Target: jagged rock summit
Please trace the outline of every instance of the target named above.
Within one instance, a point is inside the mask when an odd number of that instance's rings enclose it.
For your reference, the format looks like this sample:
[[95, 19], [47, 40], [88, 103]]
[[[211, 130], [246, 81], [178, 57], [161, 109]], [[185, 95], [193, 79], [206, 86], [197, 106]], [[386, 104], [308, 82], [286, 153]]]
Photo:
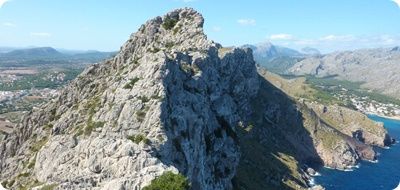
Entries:
[[52, 187], [56, 189], [140, 189], [147, 185], [156, 177], [167, 171], [179, 172], [187, 176], [193, 189], [232, 189], [232, 182], [240, 158], [235, 126], [248, 121], [251, 113], [249, 102], [258, 92], [259, 80], [251, 50], [247, 49], [227, 49], [209, 40], [203, 32], [203, 17], [197, 12], [189, 8], [175, 10], [162, 17], [156, 17], [140, 27], [139, 31], [133, 34], [114, 58], [88, 68], [63, 90], [60, 96], [40, 108], [29, 113], [18, 126], [0, 145], [0, 180], [8, 189]]

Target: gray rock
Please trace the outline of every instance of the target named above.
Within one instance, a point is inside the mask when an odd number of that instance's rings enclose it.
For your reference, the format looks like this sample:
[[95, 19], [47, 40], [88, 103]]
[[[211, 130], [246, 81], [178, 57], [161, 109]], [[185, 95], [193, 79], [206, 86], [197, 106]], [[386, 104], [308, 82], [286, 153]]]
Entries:
[[[232, 182], [240, 156], [237, 137], [233, 131], [239, 122], [248, 120], [250, 109], [249, 100], [258, 93], [259, 81], [251, 50], [245, 49], [223, 49], [220, 45], [208, 40], [203, 31], [203, 17], [192, 9], [186, 8], [173, 11], [162, 17], [156, 17], [140, 27], [139, 31], [133, 34], [115, 57], [102, 63], [90, 66], [62, 91], [61, 95], [37, 111], [30, 113], [17, 128], [0, 146], [0, 181], [17, 179], [11, 190], [21, 185], [28, 185], [35, 180], [48, 184], [57, 184], [57, 189], [140, 189], [149, 184], [151, 180], [167, 171], [180, 172], [189, 178], [193, 189], [232, 189]], [[166, 27], [164, 21], [168, 18], [177, 20], [173, 27]], [[35, 167], [23, 166], [31, 159]], [[16, 177], [23, 173], [27, 173], [26, 177]], [[46, 128], [47, 124], [52, 124], [53, 129]]]
[[398, 73], [400, 66], [398, 63], [400, 59], [400, 51], [396, 51], [396, 47], [394, 48], [368, 49], [362, 50], [339, 52], [332, 53], [324, 56], [308, 58], [295, 64], [289, 71], [291, 74], [302, 75], [308, 74], [317, 76], [318, 77], [322, 77], [334, 75], [338, 75], [337, 78], [343, 80], [347, 80], [355, 82], [364, 82], [362, 87], [374, 90], [400, 99], [400, 89], [398, 85], [400, 81], [400, 76]]

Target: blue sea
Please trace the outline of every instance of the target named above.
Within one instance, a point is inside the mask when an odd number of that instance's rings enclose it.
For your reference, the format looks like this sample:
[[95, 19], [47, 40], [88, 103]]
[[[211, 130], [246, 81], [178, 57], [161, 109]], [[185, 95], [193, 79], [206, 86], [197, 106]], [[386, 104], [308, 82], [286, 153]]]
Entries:
[[[324, 168], [318, 172], [322, 175], [315, 178], [315, 183], [324, 186], [328, 190], [392, 190], [398, 186], [400, 181], [400, 144], [397, 143], [388, 149], [376, 148], [377, 152], [380, 153], [377, 163], [374, 163], [363, 161], [359, 164], [359, 167], [354, 169], [354, 171], [341, 171]], [[383, 122], [390, 135], [398, 141], [400, 140], [400, 121], [387, 119], [376, 116], [370, 115], [370, 119], [380, 122]]]

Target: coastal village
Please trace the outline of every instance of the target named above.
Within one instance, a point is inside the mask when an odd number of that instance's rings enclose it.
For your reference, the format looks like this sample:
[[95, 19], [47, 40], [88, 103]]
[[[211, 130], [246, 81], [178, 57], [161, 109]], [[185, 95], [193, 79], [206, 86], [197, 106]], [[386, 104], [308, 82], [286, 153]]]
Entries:
[[357, 110], [366, 114], [373, 115], [375, 115], [388, 118], [396, 119], [400, 119], [400, 105], [394, 103], [386, 102], [379, 102], [367, 96], [358, 96], [352, 93], [348, 93], [348, 90], [342, 88], [342, 90], [338, 93], [333, 96], [342, 101], [350, 103], [353, 108]]

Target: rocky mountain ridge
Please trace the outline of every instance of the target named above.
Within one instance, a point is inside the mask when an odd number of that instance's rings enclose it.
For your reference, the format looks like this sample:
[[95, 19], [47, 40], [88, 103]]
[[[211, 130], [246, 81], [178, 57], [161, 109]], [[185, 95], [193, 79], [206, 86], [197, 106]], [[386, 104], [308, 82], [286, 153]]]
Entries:
[[[356, 112], [335, 107], [329, 107], [327, 112], [320, 111], [320, 104], [301, 99], [287, 90], [286, 86], [297, 83], [276, 78], [255, 66], [251, 49], [227, 48], [207, 39], [203, 31], [204, 18], [197, 12], [189, 8], [175, 10], [162, 17], [156, 17], [140, 27], [121, 48], [120, 52], [113, 58], [89, 67], [62, 91], [61, 95], [39, 109], [30, 112], [9, 136], [0, 144], [0, 180], [8, 189], [39, 189], [50, 186], [54, 189], [141, 189], [166, 171], [183, 174], [190, 181], [191, 189], [306, 189], [310, 187], [307, 168], [325, 165], [335, 168], [344, 169], [353, 166], [361, 159], [373, 160], [377, 157], [371, 145], [386, 146], [391, 139], [381, 125], [373, 123], [364, 116]], [[336, 122], [343, 112], [348, 112], [364, 119], [370, 128], [364, 128], [364, 123]]]
[[129, 189], [142, 188], [157, 176], [168, 170], [185, 173], [194, 189], [228, 189], [232, 187], [231, 180], [235, 174], [235, 168], [239, 160], [239, 149], [233, 126], [240, 121], [245, 122], [249, 111], [248, 100], [257, 92], [258, 80], [251, 51], [238, 49], [223, 49], [220, 45], [208, 40], [203, 33], [203, 16], [191, 9], [179, 9], [161, 17], [157, 17], [147, 22], [123, 46], [117, 56], [103, 63], [88, 68], [73, 82], [65, 88], [59, 97], [39, 110], [31, 112], [18, 127], [16, 133], [7, 138], [0, 151], [2, 180], [15, 181], [9, 188], [28, 187], [38, 184], [30, 184], [36, 180], [41, 183], [56, 184], [58, 189]]
[[259, 64], [267, 69], [276, 73], [285, 74], [289, 68], [290, 68], [296, 63], [300, 61], [309, 56], [313, 56], [313, 54], [310, 54], [306, 51], [300, 52], [296, 50], [284, 47], [275, 45], [271, 43], [262, 43], [254, 45], [245, 45], [241, 47], [252, 49], [254, 58], [257, 64]]
[[364, 87], [378, 92], [398, 98], [400, 98], [400, 88], [398, 88], [398, 84], [400, 81], [400, 76], [397, 72], [400, 68], [400, 52], [397, 47], [391, 48], [368, 49], [352, 51], [337, 52], [318, 57], [312, 57], [301, 61], [297, 63], [291, 68], [289, 69], [289, 73], [297, 75], [313, 75], [318, 77], [337, 76], [338, 79], [356, 82], [362, 82]]

